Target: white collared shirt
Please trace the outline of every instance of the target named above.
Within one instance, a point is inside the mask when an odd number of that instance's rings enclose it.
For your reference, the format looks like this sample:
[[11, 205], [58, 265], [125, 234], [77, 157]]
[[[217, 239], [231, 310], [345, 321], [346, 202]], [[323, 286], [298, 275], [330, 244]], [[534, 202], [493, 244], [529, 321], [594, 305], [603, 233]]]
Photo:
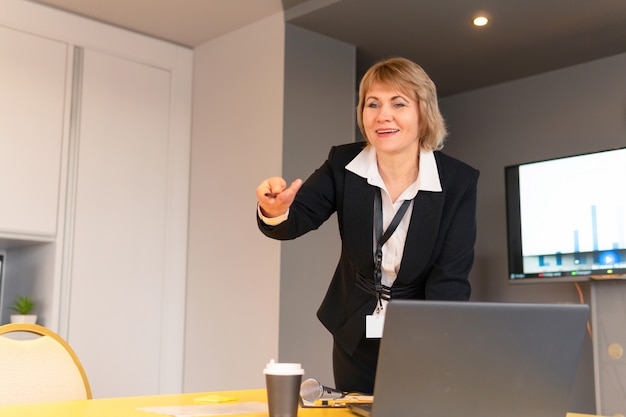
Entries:
[[[420, 148], [420, 155], [418, 177], [416, 181], [407, 187], [393, 203], [378, 170], [375, 147], [367, 146], [347, 165], [346, 169], [366, 179], [368, 184], [378, 187], [382, 190], [383, 222], [383, 230], [386, 230], [397, 211], [405, 200], [413, 200], [419, 191], [441, 192], [442, 190], [435, 158], [433, 152]], [[382, 248], [383, 253], [381, 270], [382, 274], [382, 284], [391, 287], [396, 279], [402, 258], [407, 234], [410, 222], [411, 214], [405, 214], [395, 231]], [[413, 201], [412, 201], [406, 213], [412, 213]], [[374, 248], [376, 247], [376, 237], [373, 230]], [[382, 312], [384, 314], [386, 303], [384, 301]]]

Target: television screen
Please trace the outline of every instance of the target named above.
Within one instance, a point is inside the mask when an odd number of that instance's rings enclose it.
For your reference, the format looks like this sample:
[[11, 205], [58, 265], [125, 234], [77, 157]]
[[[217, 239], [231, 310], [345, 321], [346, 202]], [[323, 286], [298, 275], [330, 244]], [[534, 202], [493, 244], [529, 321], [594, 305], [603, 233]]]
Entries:
[[534, 282], [539, 280], [560, 281], [572, 281], [607, 278], [626, 278], [626, 148], [605, 151], [509, 166], [505, 167], [509, 280], [520, 282]]

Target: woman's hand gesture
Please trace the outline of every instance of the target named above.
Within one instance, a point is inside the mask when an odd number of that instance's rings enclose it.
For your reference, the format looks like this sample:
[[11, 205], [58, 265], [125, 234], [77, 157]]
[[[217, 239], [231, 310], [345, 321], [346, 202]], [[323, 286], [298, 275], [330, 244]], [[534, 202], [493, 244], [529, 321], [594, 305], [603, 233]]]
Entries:
[[263, 181], [257, 188], [256, 193], [260, 209], [264, 216], [269, 217], [277, 217], [286, 213], [293, 202], [298, 191], [302, 184], [302, 179], [295, 179], [287, 189], [286, 182], [282, 177], [272, 177]]

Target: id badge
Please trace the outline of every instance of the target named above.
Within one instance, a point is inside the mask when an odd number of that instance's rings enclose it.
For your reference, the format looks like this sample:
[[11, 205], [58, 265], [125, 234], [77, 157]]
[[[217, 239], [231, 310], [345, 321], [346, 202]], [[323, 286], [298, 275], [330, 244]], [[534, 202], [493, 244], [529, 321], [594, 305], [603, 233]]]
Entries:
[[371, 339], [382, 338], [385, 315], [383, 314], [374, 314], [366, 316], [366, 338]]

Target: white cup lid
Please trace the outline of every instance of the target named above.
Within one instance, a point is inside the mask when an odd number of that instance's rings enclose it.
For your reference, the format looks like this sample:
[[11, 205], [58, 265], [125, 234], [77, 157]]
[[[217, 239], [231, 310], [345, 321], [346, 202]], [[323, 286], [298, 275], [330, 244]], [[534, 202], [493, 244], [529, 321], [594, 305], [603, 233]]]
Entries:
[[281, 375], [303, 375], [304, 371], [300, 363], [277, 363], [272, 359], [266, 366], [263, 372], [264, 374]]

